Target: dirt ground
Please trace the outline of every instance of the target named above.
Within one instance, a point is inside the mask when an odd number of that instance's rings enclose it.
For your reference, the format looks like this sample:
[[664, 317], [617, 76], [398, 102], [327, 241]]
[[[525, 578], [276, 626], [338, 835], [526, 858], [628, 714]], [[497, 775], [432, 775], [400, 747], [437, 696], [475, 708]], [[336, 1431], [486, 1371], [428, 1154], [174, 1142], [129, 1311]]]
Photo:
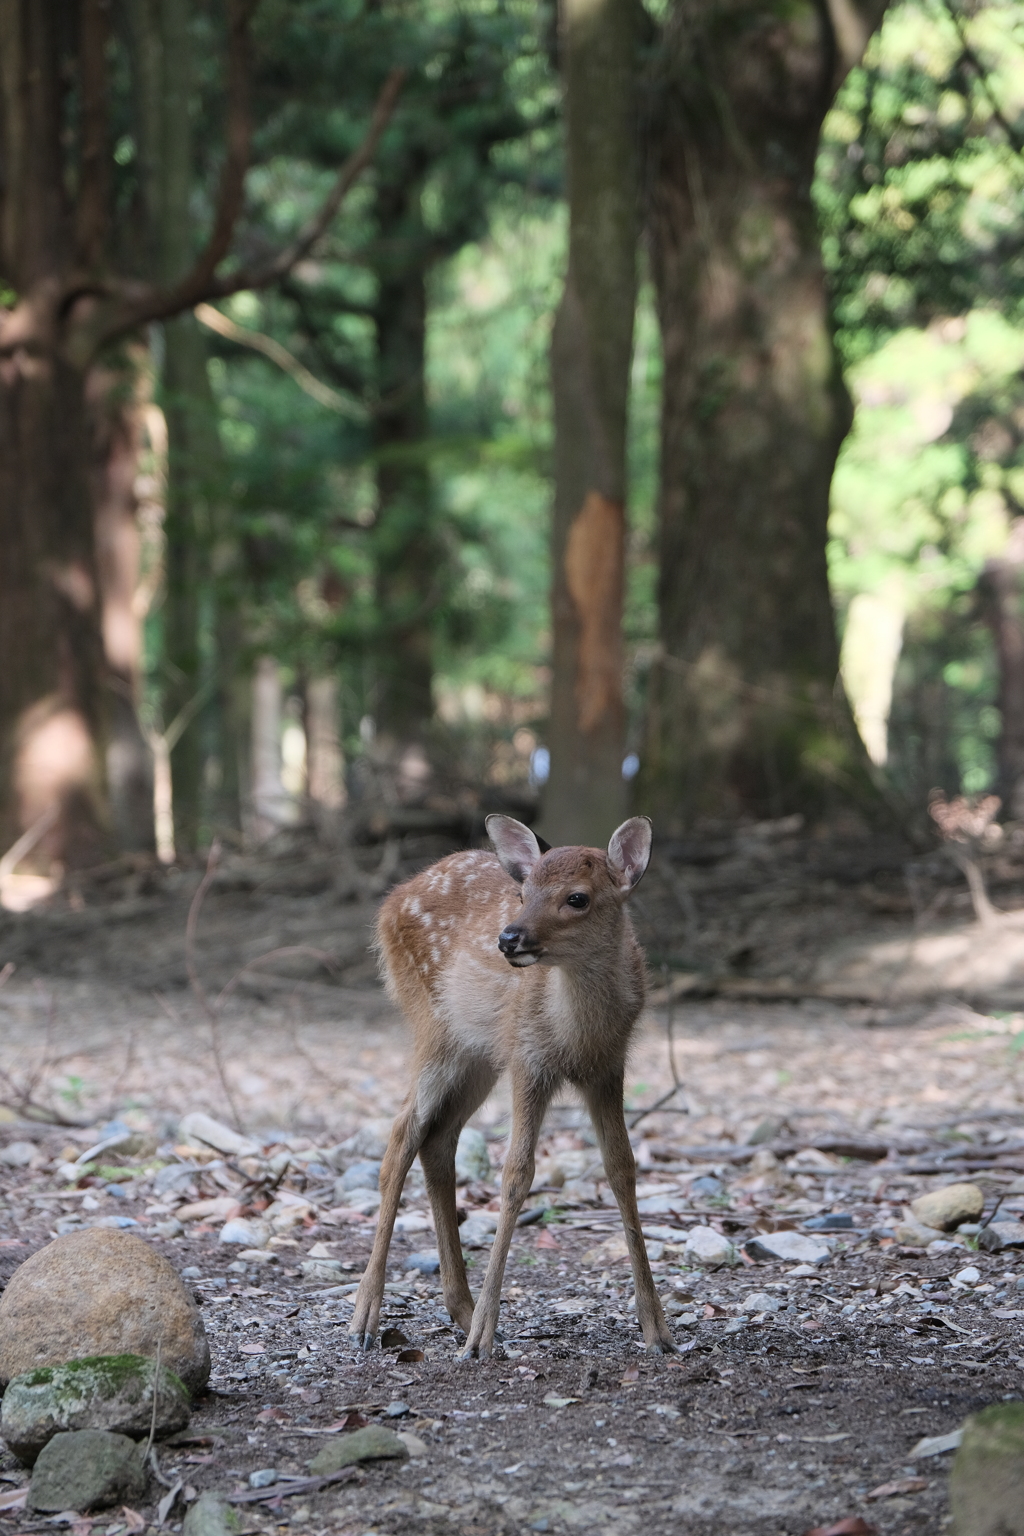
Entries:
[[[166, 1521], [178, 1529], [192, 1491], [247, 1492], [252, 1471], [277, 1469], [262, 1502], [240, 1505], [246, 1531], [300, 1530], [337, 1536], [578, 1531], [613, 1536], [792, 1536], [855, 1515], [883, 1536], [943, 1530], [950, 1454], [911, 1455], [921, 1438], [945, 1435], [984, 1404], [1020, 1396], [1024, 1349], [1024, 1251], [905, 1247], [894, 1235], [906, 1203], [924, 1190], [967, 1177], [984, 1189], [987, 1214], [1024, 1215], [1024, 975], [1014, 961], [1024, 884], [1012, 840], [986, 872], [1002, 916], [985, 932], [970, 917], [959, 876], [942, 860], [859, 838], [815, 843], [791, 823], [667, 849], [638, 894], [638, 921], [652, 964], [652, 996], [626, 1090], [652, 1262], [681, 1353], [647, 1358], [631, 1311], [631, 1277], [585, 1115], [568, 1098], [551, 1110], [540, 1150], [537, 1220], [517, 1231], [506, 1276], [500, 1358], [464, 1364], [435, 1279], [405, 1269], [407, 1256], [433, 1247], [427, 1204], [414, 1169], [392, 1251], [385, 1315], [389, 1346], [360, 1357], [346, 1338], [352, 1288], [369, 1252], [375, 1216], [350, 1207], [334, 1181], [344, 1166], [373, 1151], [403, 1093], [405, 1032], [376, 985], [366, 946], [377, 885], [447, 850], [426, 838], [339, 858], [296, 849], [259, 865], [239, 860], [220, 871], [200, 914], [194, 962], [209, 998], [266, 951], [290, 951], [242, 973], [212, 1017], [187, 984], [184, 927], [200, 872], [128, 872], [34, 914], [0, 918], [0, 962], [16, 966], [0, 990], [0, 1147], [33, 1142], [31, 1162], [0, 1166], [0, 1282], [56, 1232], [116, 1217], [155, 1242], [202, 1299], [215, 1370], [183, 1444], [160, 1450], [163, 1473], [184, 1488]], [[684, 1262], [686, 1229], [710, 1224], [736, 1243], [831, 1212], [851, 1217], [819, 1267], [756, 1259], [709, 1271]], [[367, 1463], [353, 1478], [316, 1491], [288, 1491], [350, 1413], [412, 1434], [421, 1443], [408, 1461]], [[225, 1215], [186, 1218], [198, 1200], [234, 1197], [245, 1216], [269, 1221], [263, 1172], [278, 1153], [291, 1154], [263, 1264], [218, 1239]], [[178, 1122], [193, 1109], [240, 1122], [262, 1152], [239, 1162], [184, 1143]], [[487, 1136], [493, 1173], [459, 1189], [466, 1212], [496, 1208], [508, 1104], [501, 1088], [473, 1121]], [[140, 1133], [135, 1148], [70, 1184], [61, 1169], [115, 1118]], [[74, 1536], [139, 1528], [113, 1510], [75, 1524]], [[50, 1523], [0, 1511], [0, 1533], [46, 1530]], [[27, 1476], [7, 1453], [0, 1455], [0, 1494]], [[767, 1291], [778, 1311], [747, 1311], [747, 1297]], [[474, 1286], [486, 1263], [486, 1247], [468, 1250]], [[140, 1516], [155, 1527], [157, 1489]]]

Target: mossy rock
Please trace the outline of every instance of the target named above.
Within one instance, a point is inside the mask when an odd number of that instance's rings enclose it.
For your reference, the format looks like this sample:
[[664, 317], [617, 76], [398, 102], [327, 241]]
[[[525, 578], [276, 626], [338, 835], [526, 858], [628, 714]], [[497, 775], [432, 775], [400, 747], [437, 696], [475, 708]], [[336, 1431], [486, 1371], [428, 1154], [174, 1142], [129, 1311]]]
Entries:
[[162, 1438], [186, 1427], [190, 1414], [189, 1394], [182, 1380], [161, 1364], [158, 1378], [155, 1361], [136, 1355], [126, 1354], [74, 1360], [59, 1366], [37, 1368], [14, 1378], [8, 1385], [0, 1408], [0, 1434], [14, 1454], [30, 1466], [45, 1446], [57, 1433], [89, 1429], [109, 1431], [139, 1439], [148, 1436], [153, 1422], [154, 1386], [156, 1393], [155, 1437]]
[[42, 1513], [85, 1510], [132, 1502], [144, 1496], [148, 1479], [145, 1470], [145, 1446], [124, 1436], [104, 1431], [87, 1430], [57, 1434], [46, 1445], [37, 1460], [29, 1487], [27, 1508]]
[[371, 1426], [343, 1435], [325, 1445], [309, 1463], [310, 1472], [315, 1475], [329, 1474], [349, 1465], [367, 1460], [386, 1459], [408, 1459], [409, 1451], [397, 1434], [380, 1426]]
[[1024, 1536], [1024, 1401], [993, 1404], [965, 1422], [963, 1439], [950, 1473], [950, 1499], [955, 1536]]

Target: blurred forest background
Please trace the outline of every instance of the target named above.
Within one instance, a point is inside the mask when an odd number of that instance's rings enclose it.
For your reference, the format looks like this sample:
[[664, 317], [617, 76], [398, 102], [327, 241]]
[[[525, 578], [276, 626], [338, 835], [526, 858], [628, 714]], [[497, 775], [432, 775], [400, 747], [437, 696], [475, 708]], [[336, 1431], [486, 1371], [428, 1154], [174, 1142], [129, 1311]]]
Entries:
[[922, 828], [929, 791], [1001, 794], [1005, 816], [1024, 818], [1024, 9], [1014, 0], [932, 0], [776, 7], [760, 0], [522, 0], [0, 0], [0, 821], [4, 904], [24, 906], [53, 888], [62, 868], [133, 852], [187, 860], [214, 839], [256, 845], [281, 829], [410, 826], [510, 809], [560, 841], [605, 838], [616, 816], [647, 809], [670, 831], [724, 818], [848, 813]]

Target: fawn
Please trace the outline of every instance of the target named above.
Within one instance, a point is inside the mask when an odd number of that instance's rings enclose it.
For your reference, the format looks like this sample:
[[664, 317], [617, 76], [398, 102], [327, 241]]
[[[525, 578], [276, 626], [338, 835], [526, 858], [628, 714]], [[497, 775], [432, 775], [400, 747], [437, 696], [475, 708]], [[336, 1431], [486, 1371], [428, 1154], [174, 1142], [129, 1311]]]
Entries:
[[[377, 940], [387, 991], [405, 1012], [415, 1032], [412, 1086], [392, 1130], [379, 1178], [382, 1198], [373, 1250], [356, 1297], [350, 1333], [364, 1349], [371, 1347], [378, 1328], [390, 1242], [405, 1178], [418, 1152], [433, 1210], [445, 1304], [453, 1320], [468, 1336], [463, 1358], [489, 1358], [494, 1344], [504, 1269], [516, 1221], [535, 1176], [535, 1148], [551, 1094], [565, 1081], [580, 1090], [592, 1118], [608, 1178], [621, 1212], [634, 1276], [637, 1315], [648, 1350], [672, 1353], [674, 1346], [652, 1278], [637, 1209], [635, 1163], [623, 1116], [623, 1085], [626, 1054], [645, 996], [645, 963], [623, 903], [650, 863], [652, 826], [645, 816], [628, 820], [613, 833], [606, 852], [586, 847], [543, 848], [530, 828], [505, 815], [490, 815], [485, 824], [497, 855], [481, 849], [450, 855], [391, 892], [380, 909]], [[512, 1078], [513, 1125], [503, 1173], [501, 1213], [480, 1297], [474, 1308], [463, 1260], [456, 1209], [455, 1150], [460, 1131], [507, 1068]]]

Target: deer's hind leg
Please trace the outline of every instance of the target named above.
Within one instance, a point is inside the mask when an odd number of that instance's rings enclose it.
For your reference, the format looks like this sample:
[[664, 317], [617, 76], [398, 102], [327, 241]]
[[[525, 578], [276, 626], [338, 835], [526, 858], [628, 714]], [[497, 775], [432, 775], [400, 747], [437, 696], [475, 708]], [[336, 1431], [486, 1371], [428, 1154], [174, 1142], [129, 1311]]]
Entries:
[[423, 1140], [423, 1128], [418, 1112], [416, 1092], [414, 1088], [394, 1123], [380, 1173], [381, 1204], [372, 1252], [357, 1293], [349, 1333], [359, 1348], [370, 1349], [376, 1336], [384, 1292], [387, 1260], [395, 1221], [406, 1177]]
[[420, 1148], [420, 1156], [434, 1218], [444, 1300], [452, 1320], [468, 1335], [471, 1327], [474, 1305], [467, 1278], [460, 1240], [456, 1204], [455, 1154], [460, 1131], [494, 1085], [496, 1075], [489, 1065], [477, 1059], [468, 1063], [448, 1087], [434, 1111], [429, 1128]]

